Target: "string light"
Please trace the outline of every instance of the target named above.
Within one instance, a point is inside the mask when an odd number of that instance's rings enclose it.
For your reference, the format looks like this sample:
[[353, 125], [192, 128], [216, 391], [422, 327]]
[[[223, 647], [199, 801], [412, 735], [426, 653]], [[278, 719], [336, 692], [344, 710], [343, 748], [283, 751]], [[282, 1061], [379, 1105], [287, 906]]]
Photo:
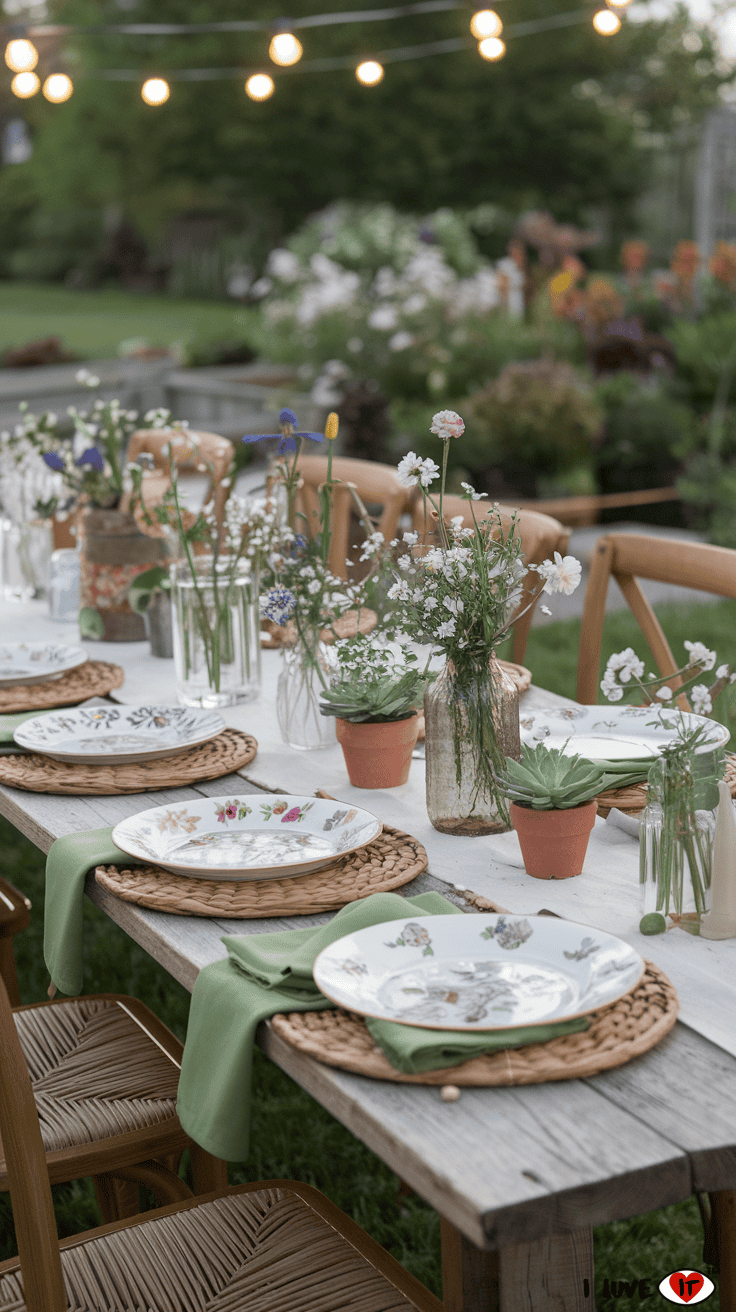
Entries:
[[163, 104], [169, 99], [170, 93], [170, 87], [167, 81], [161, 78], [149, 78], [144, 83], [141, 89], [141, 96], [145, 103], [151, 106], [157, 106]]
[[269, 56], [274, 63], [281, 66], [290, 66], [297, 63], [301, 59], [303, 52], [303, 47], [297, 38], [290, 32], [279, 32], [273, 36], [269, 46]]
[[471, 19], [470, 28], [472, 35], [479, 41], [489, 37], [499, 37], [503, 29], [503, 24], [498, 14], [492, 10], [483, 10], [475, 13]]
[[68, 75], [61, 73], [49, 75], [43, 84], [43, 96], [52, 103], [62, 103], [69, 99], [73, 92], [73, 84]]
[[275, 85], [273, 79], [267, 74], [254, 74], [245, 82], [245, 90], [250, 99], [257, 102], [266, 100], [272, 95], [275, 89]]
[[31, 97], [37, 93], [41, 85], [38, 76], [32, 71], [21, 72], [16, 74], [11, 83], [11, 91], [19, 98], [27, 98]]
[[596, 31], [602, 35], [614, 35], [620, 30], [622, 25], [619, 17], [609, 9], [602, 9], [593, 16], [593, 25]]
[[361, 63], [356, 69], [356, 78], [362, 85], [369, 86], [374, 86], [381, 82], [384, 76], [384, 70], [382, 65], [378, 62], [374, 60], [368, 60]]
[[608, 0], [606, 2], [617, 9], [625, 9], [631, 2], [631, 0]]
[[504, 42], [496, 37], [487, 37], [479, 43], [478, 49], [481, 56], [488, 61], [496, 61], [502, 58], [507, 50]]
[[8, 42], [5, 52], [5, 63], [14, 72], [26, 72], [34, 69], [38, 62], [38, 53], [34, 45], [28, 39], [15, 39]]

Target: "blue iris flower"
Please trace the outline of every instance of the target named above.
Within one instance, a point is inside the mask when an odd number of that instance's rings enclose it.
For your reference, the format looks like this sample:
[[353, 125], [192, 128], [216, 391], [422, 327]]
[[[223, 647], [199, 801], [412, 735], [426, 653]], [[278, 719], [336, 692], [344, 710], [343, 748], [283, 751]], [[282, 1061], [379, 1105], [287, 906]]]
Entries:
[[55, 452], [45, 452], [42, 457], [47, 466], [53, 470], [59, 472], [63, 472], [65, 467], [64, 462], [60, 455]]
[[296, 438], [303, 438], [322, 443], [325, 436], [321, 433], [302, 431], [296, 431], [297, 419], [293, 411], [285, 407], [279, 414], [279, 421], [282, 429], [281, 434], [246, 435], [241, 439], [244, 443], [248, 444], [272, 438], [279, 438], [278, 454], [296, 451]]
[[99, 449], [93, 446], [85, 450], [76, 462], [79, 467], [88, 466], [95, 471], [102, 472], [104, 468], [104, 459]]

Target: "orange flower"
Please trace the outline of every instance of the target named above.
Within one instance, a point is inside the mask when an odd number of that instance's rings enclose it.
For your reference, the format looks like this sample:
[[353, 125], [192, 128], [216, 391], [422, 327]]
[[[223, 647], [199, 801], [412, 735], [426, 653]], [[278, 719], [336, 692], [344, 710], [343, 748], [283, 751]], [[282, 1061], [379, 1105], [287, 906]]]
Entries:
[[709, 261], [709, 270], [716, 279], [726, 287], [732, 290], [736, 290], [736, 245], [721, 241], [716, 244], [715, 250]]
[[670, 267], [672, 271], [682, 281], [687, 283], [692, 281], [697, 270], [700, 260], [699, 248], [695, 242], [687, 240], [678, 242], [672, 257]]
[[639, 274], [646, 268], [650, 257], [650, 249], [647, 243], [639, 239], [633, 239], [623, 243], [620, 254], [620, 263], [626, 274]]

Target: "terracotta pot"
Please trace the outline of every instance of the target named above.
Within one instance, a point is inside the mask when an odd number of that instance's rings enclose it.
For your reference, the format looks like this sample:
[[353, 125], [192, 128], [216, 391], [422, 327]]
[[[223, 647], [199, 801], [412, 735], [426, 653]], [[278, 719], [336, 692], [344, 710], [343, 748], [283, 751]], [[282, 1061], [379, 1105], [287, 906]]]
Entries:
[[131, 609], [127, 595], [128, 586], [135, 577], [155, 564], [164, 564], [168, 558], [163, 542], [140, 533], [132, 516], [117, 510], [87, 509], [81, 517], [80, 552], [80, 608], [90, 608], [98, 613], [103, 623], [102, 641], [143, 641], [146, 635], [143, 618]]
[[590, 834], [593, 827], [597, 810], [597, 803], [594, 799], [580, 806], [561, 810], [537, 810], [511, 803], [510, 810], [512, 824], [517, 833], [526, 871], [531, 876], [542, 879], [562, 879], [579, 875], [582, 871]]
[[407, 782], [414, 748], [416, 744], [418, 731], [418, 716], [415, 714], [405, 719], [386, 723], [354, 723], [340, 718], [336, 718], [336, 734], [342, 748], [350, 783], [355, 787], [374, 789], [397, 787]]

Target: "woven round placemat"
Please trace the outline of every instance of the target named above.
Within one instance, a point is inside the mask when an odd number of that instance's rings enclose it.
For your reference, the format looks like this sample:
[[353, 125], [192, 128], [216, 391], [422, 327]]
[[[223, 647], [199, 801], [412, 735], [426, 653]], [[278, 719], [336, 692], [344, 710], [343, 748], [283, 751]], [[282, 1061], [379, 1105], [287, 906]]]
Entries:
[[[645, 781], [623, 788], [606, 790], [597, 796], [598, 808], [598, 816], [605, 819], [609, 812], [614, 807], [627, 814], [638, 815], [644, 810], [646, 803], [647, 782]], [[726, 761], [724, 778], [729, 787], [732, 798], [736, 798], [736, 754], [726, 754]]]
[[[329, 627], [323, 629], [320, 635], [321, 641], [328, 645], [336, 640], [355, 636], [359, 632], [366, 635], [373, 631], [378, 621], [378, 617], [375, 611], [363, 607], [359, 610], [348, 611], [341, 616]], [[279, 626], [270, 621], [262, 621], [261, 646], [268, 649], [280, 648], [285, 645], [290, 646], [294, 644], [298, 633], [292, 620], [284, 626]]]
[[0, 691], [0, 714], [5, 714], [74, 705], [96, 696], [104, 696], [112, 690], [121, 687], [124, 681], [124, 670], [117, 665], [102, 661], [88, 660], [84, 664], [66, 672], [57, 679], [34, 685], [20, 685]]
[[646, 962], [646, 971], [639, 984], [616, 1003], [591, 1014], [589, 1030], [518, 1048], [475, 1057], [457, 1066], [420, 1074], [405, 1074], [395, 1070], [371, 1036], [362, 1017], [341, 1010], [273, 1015], [270, 1022], [275, 1032], [290, 1045], [324, 1063], [373, 1078], [412, 1084], [475, 1086], [523, 1085], [558, 1080], [588, 1077], [624, 1063], [653, 1047], [674, 1026], [678, 1010], [677, 994], [669, 980], [654, 964]]
[[231, 918], [255, 918], [279, 915], [309, 914], [339, 909], [349, 902], [405, 885], [427, 867], [427, 853], [419, 841], [399, 830], [385, 827], [379, 837], [365, 847], [342, 858], [330, 867], [298, 877], [238, 882], [194, 879], [150, 866], [125, 869], [117, 866], [97, 867], [94, 877], [98, 883], [124, 900], [153, 909], [167, 911], [175, 914]]
[[193, 784], [227, 775], [250, 763], [256, 755], [257, 743], [252, 736], [235, 729], [227, 728], [213, 739], [172, 757], [133, 765], [79, 765], [60, 762], [36, 753], [0, 756], [0, 783], [28, 791], [56, 794], [97, 795], [129, 794]]

